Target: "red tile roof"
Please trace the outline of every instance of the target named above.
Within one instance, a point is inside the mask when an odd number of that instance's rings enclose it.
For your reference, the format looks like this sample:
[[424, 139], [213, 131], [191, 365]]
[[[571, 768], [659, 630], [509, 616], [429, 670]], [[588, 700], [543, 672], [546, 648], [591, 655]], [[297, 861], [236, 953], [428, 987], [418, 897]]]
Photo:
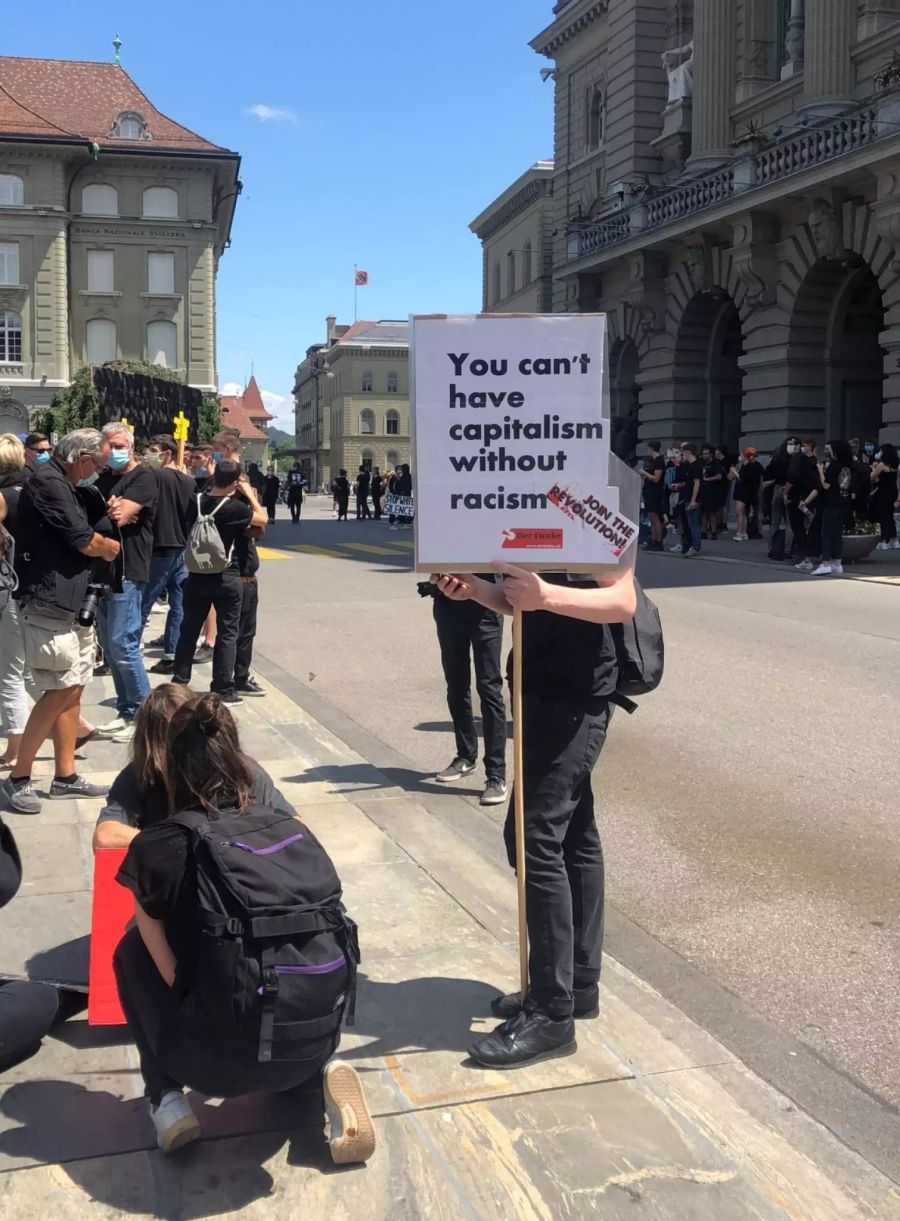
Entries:
[[[252, 378], [242, 396], [220, 396], [224, 427], [237, 428], [242, 440], [267, 440], [265, 432], [257, 426], [254, 420], [275, 418], [264, 408], [255, 378]], [[252, 402], [248, 404], [247, 396], [252, 387], [255, 391], [255, 396], [259, 402], [259, 411], [253, 407]]]
[[251, 379], [245, 389], [242, 398], [244, 408], [250, 420], [267, 419], [265, 420], [276, 418], [265, 407], [255, 376], [251, 375]]
[[[32, 135], [46, 137], [76, 137], [95, 141], [104, 148], [123, 148], [153, 151], [164, 149], [203, 152], [222, 152], [227, 151], [162, 115], [119, 64], [109, 63], [5, 57], [0, 57], [0, 135]], [[138, 141], [110, 137], [109, 133], [117, 116], [124, 111], [136, 111], [145, 120], [151, 139]]]

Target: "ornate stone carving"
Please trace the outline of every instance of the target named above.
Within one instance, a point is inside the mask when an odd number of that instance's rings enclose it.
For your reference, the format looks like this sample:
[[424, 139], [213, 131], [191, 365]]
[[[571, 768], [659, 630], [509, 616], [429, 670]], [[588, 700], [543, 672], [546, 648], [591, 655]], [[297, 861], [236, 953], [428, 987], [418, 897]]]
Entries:
[[694, 45], [693, 40], [681, 48], [664, 52], [661, 59], [668, 78], [668, 92], [667, 105], [674, 103], [691, 99], [693, 95], [693, 61]]
[[826, 200], [819, 198], [814, 201], [808, 217], [808, 225], [816, 251], [821, 259], [838, 259], [842, 257], [844, 250], [837, 217], [833, 205]]
[[699, 293], [711, 291], [712, 285], [712, 268], [708, 246], [704, 243], [692, 243], [686, 247], [684, 262], [690, 284], [694, 291]]
[[774, 252], [777, 235], [777, 220], [764, 212], [754, 212], [735, 219], [732, 228], [731, 267], [746, 291], [741, 304], [742, 312], [749, 313], [774, 303], [778, 272], [777, 258]]
[[772, 44], [767, 40], [757, 39], [750, 42], [749, 51], [747, 62], [749, 67], [753, 69], [755, 74], [762, 76], [768, 76], [770, 68]]

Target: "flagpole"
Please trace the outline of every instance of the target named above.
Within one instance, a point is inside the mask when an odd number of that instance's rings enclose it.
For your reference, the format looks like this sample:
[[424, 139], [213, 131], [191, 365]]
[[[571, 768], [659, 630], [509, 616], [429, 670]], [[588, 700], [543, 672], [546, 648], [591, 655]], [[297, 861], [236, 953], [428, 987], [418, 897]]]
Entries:
[[358, 299], [358, 284], [357, 277], [358, 265], [354, 264], [354, 324], [358, 319], [358, 307], [357, 303]]

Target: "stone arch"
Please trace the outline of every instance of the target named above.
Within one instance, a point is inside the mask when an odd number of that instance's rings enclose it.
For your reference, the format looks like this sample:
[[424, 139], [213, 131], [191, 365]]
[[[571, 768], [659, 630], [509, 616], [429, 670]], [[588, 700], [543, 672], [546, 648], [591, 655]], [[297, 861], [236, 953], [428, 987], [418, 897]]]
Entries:
[[673, 359], [673, 390], [675, 402], [675, 416], [684, 434], [683, 439], [707, 440], [715, 444], [722, 443], [733, 451], [738, 447], [742, 425], [742, 390], [743, 372], [739, 364], [743, 349], [743, 332], [741, 316], [735, 300], [720, 286], [695, 292], [685, 304], [677, 327]]
[[24, 404], [13, 398], [0, 398], [0, 433], [12, 433], [17, 435], [29, 432], [29, 416], [28, 411]]
[[611, 344], [609, 357], [610, 419], [611, 429], [610, 444], [614, 453], [626, 462], [632, 461], [636, 456], [639, 423], [640, 391], [638, 379], [640, 364], [640, 355], [634, 339], [629, 335]]

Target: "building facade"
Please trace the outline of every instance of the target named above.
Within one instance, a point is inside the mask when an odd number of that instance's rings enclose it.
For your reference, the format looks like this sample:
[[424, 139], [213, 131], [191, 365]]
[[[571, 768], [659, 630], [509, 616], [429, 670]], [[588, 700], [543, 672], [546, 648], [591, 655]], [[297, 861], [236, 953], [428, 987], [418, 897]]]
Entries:
[[267, 431], [269, 421], [275, 417], [265, 407], [255, 376], [251, 377], [241, 396], [220, 396], [223, 428], [237, 429], [241, 444], [241, 459], [245, 466], [253, 461], [262, 467], [266, 460], [269, 441]]
[[404, 321], [359, 321], [350, 326], [338, 325], [333, 315], [326, 320], [326, 343], [312, 346], [297, 369], [294, 388], [297, 447], [302, 468], [312, 486], [327, 487], [342, 468], [352, 477], [361, 466], [384, 470], [410, 461], [409, 355], [408, 323]]
[[0, 57], [0, 344], [0, 427], [26, 428], [28, 409], [48, 406], [55, 390], [66, 386], [79, 367], [119, 359], [141, 359], [177, 370], [193, 387], [216, 390], [215, 283], [219, 259], [228, 242], [239, 186], [239, 156], [206, 140], [161, 114], [119, 65]]
[[540, 161], [534, 165], [485, 209], [469, 226], [483, 244], [483, 311], [488, 312], [552, 312], [553, 194], [554, 169], [552, 161]]
[[654, 437], [666, 443], [689, 439], [750, 443], [769, 450], [790, 431], [812, 436], [872, 436], [900, 443], [900, 51], [900, 0], [560, 0], [551, 11], [552, 22], [531, 44], [548, 61], [555, 78], [553, 310], [607, 313], [612, 409], [623, 453]]

